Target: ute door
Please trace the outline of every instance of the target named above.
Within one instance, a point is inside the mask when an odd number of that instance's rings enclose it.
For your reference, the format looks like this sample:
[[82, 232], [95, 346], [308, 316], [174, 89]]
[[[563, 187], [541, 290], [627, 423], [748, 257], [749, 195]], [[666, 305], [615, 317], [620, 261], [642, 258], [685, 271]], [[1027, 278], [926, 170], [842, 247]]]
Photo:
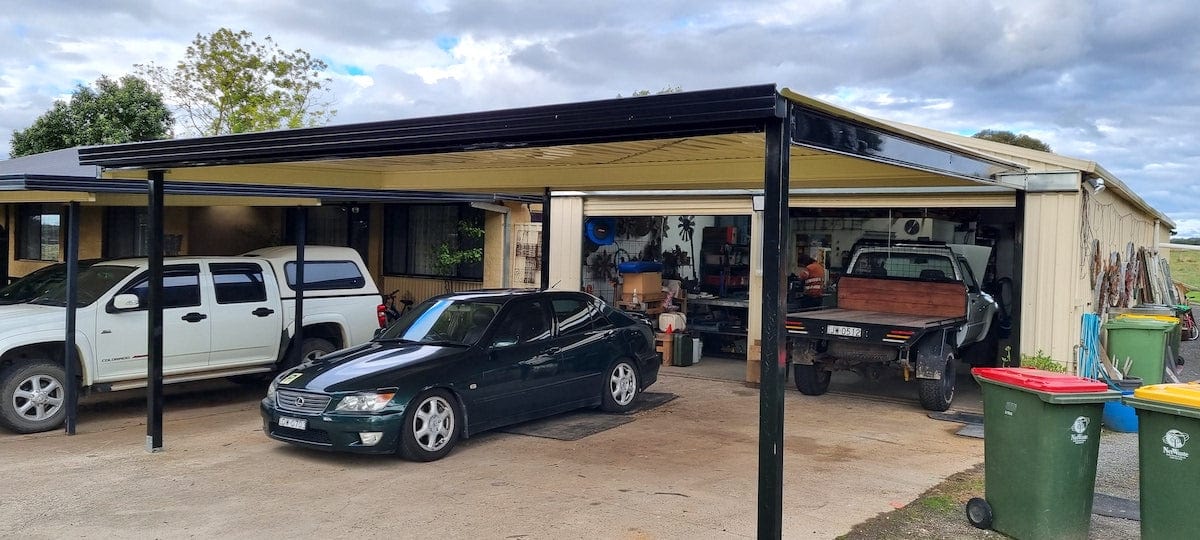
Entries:
[[207, 264], [212, 282], [212, 296], [210, 306], [213, 336], [210, 363], [213, 367], [267, 364], [275, 362], [281, 341], [283, 318], [277, 285], [271, 280], [272, 276], [264, 267], [262, 261], [214, 263]]
[[957, 263], [963, 275], [962, 279], [967, 289], [967, 322], [959, 332], [957, 338], [957, 344], [960, 348], [983, 339], [988, 331], [997, 307], [991, 296], [981, 290], [966, 259], [961, 256], [957, 256]]
[[[211, 318], [201, 301], [200, 270], [198, 263], [164, 266], [163, 299], [163, 370], [167, 374], [207, 369], [211, 334]], [[107, 380], [145, 378], [148, 373], [147, 353], [148, 303], [148, 272], [143, 272], [117, 291], [116, 295], [131, 294], [138, 297], [138, 307], [125, 310], [114, 309], [112, 298], [96, 308], [96, 347], [98, 355], [100, 376]]]

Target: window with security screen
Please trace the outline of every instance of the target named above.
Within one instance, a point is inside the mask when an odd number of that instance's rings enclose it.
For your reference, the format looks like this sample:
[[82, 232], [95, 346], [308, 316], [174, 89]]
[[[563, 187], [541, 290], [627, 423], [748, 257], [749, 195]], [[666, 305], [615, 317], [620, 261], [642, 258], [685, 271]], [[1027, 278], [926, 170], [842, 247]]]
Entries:
[[860, 252], [850, 272], [851, 275], [870, 277], [892, 277], [912, 279], [941, 280], [953, 280], [957, 279], [949, 254], [937, 253], [922, 253], [887, 251]]

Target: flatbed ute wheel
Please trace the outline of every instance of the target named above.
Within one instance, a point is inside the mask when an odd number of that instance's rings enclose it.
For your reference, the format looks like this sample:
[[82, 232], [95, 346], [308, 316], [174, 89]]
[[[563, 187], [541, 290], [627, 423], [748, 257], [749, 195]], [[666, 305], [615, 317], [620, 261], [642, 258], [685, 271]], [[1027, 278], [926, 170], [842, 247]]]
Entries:
[[981, 498], [976, 497], [970, 499], [966, 505], [966, 514], [968, 522], [976, 528], [986, 530], [991, 529], [993, 521], [993, 514], [989, 503], [985, 500]]
[[827, 392], [831, 378], [831, 372], [828, 371], [815, 364], [795, 364], [795, 383], [798, 390], [805, 395], [821, 395]]
[[954, 396], [956, 383], [956, 359], [952, 348], [935, 341], [920, 346], [917, 353], [917, 363], [939, 371], [941, 375], [940, 379], [919, 379], [919, 396], [922, 407], [927, 410], [941, 412], [949, 409]]

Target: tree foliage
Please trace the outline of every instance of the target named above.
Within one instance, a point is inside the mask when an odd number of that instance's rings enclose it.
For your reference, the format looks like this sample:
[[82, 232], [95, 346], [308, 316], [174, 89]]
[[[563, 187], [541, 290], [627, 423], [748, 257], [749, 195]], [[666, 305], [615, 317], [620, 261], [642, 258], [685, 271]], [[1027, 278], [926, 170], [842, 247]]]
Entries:
[[[674, 86], [668, 86], [655, 92], [645, 89], [638, 90], [633, 92], [630, 97], [642, 97], [646, 96], [664, 94], [679, 93], [683, 91], [681, 86], [676, 85]], [[618, 93], [617, 97], [620, 98], [625, 97]]]
[[135, 76], [129, 75], [115, 81], [103, 75], [94, 83], [95, 89], [79, 84], [67, 101], [56, 101], [50, 110], [40, 116], [25, 130], [14, 131], [11, 142], [11, 156], [16, 157], [84, 145], [110, 144], [161, 139], [169, 136], [173, 117], [160, 96], [143, 80]]
[[172, 70], [152, 63], [136, 65], [136, 69], [172, 100], [188, 129], [202, 136], [324, 125], [336, 113], [327, 97], [331, 80], [320, 75], [328, 64], [300, 49], [289, 52], [277, 47], [271, 36], [256, 42], [250, 32], [222, 28], [209, 35], [197, 35], [186, 51], [185, 56]]
[[971, 137], [1027, 148], [1047, 152], [1051, 152], [1050, 146], [1044, 142], [1036, 138], [1023, 134], [1014, 134], [1012, 131], [984, 129], [976, 133]]

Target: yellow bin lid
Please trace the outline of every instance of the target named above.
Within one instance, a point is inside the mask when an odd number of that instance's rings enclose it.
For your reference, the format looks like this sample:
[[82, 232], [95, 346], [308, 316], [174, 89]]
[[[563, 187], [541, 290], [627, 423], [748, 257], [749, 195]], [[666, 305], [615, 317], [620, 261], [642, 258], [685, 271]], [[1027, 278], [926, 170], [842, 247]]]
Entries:
[[1178, 383], [1150, 385], [1137, 388], [1134, 392], [1134, 397], [1148, 401], [1183, 406], [1200, 409], [1200, 385], [1196, 382]]
[[1134, 314], [1129, 313], [1117, 315], [1115, 318], [1120, 319], [1150, 319], [1172, 324], [1179, 324], [1180, 320], [1178, 317], [1162, 315]]

